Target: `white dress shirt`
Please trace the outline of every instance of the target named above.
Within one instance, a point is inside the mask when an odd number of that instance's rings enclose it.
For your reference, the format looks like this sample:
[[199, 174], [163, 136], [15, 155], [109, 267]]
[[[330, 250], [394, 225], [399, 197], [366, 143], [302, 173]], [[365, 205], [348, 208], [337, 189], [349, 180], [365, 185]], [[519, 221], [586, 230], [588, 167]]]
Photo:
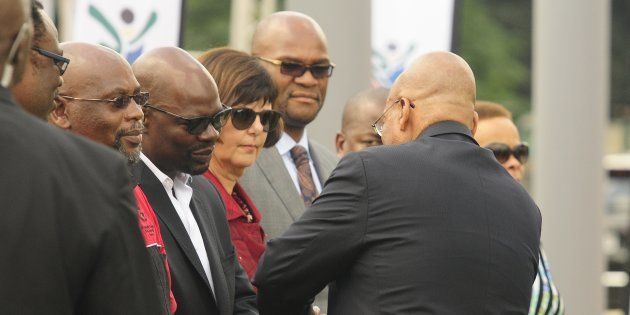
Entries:
[[205, 273], [208, 279], [214, 296], [214, 286], [211, 273], [208, 256], [204, 244], [200, 229], [190, 208], [190, 204], [193, 192], [189, 184], [191, 180], [191, 175], [183, 173], [178, 173], [173, 180], [156, 167], [145, 155], [141, 153], [140, 158], [154, 174], [162, 184], [174, 207], [182, 223], [185, 228], [198, 256]]
[[299, 142], [295, 142], [287, 133], [283, 133], [280, 139], [275, 145], [279, 153], [282, 157], [285, 165], [293, 181], [298, 193], [301, 195], [297, 173], [297, 169], [291, 156], [290, 150], [296, 145], [299, 145], [303, 146], [308, 154], [310, 168], [314, 183], [318, 194], [321, 193], [321, 184], [310, 153], [310, 149], [308, 143], [307, 133], [305, 129], [303, 135]]

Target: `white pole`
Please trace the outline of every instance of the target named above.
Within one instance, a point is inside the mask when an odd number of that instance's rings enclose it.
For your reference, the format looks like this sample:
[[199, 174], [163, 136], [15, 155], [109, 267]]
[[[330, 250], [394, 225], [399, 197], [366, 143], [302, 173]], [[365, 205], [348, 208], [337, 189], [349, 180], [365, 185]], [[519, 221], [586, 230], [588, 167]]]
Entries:
[[255, 26], [255, 16], [257, 1], [255, 0], [232, 0], [230, 27], [230, 37], [229, 46], [235, 49], [250, 51], [251, 39]]
[[534, 156], [536, 167], [533, 180], [535, 196], [543, 214], [543, 244], [549, 258], [554, 279], [565, 301], [567, 314], [578, 314], [591, 315], [603, 313], [605, 296], [600, 279], [605, 266], [602, 248], [603, 215], [604, 199], [603, 195], [604, 173], [602, 165], [604, 139], [609, 99], [609, 65], [610, 1], [534, 0], [533, 96], [535, 121], [534, 128]]

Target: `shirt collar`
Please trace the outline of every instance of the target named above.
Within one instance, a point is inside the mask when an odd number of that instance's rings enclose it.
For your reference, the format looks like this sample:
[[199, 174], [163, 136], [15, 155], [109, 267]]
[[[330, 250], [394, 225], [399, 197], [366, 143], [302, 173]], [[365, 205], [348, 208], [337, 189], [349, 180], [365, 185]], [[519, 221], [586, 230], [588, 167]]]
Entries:
[[292, 148], [296, 145], [300, 145], [304, 147], [309, 155], [310, 156], [307, 133], [306, 128], [301, 138], [298, 142], [297, 142], [290, 136], [285, 132], [283, 132], [281, 137], [276, 146], [278, 151], [281, 156], [289, 153]]
[[190, 184], [191, 180], [192, 180], [192, 176], [188, 174], [179, 172], [176, 174], [175, 179], [172, 179], [165, 174], [145, 155], [141, 152], [140, 157], [141, 159], [154, 174], [166, 189], [170, 190], [173, 189], [174, 180], [180, 181], [185, 184]]

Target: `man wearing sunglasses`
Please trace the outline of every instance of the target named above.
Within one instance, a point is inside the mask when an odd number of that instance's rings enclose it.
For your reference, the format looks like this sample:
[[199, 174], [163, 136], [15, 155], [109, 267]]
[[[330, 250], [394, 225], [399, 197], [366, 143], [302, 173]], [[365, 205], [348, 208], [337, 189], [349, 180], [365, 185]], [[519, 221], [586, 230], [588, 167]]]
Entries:
[[87, 43], [70, 42], [60, 44], [68, 57], [72, 59], [72, 65], [65, 74], [65, 83], [59, 88], [59, 94], [56, 98], [56, 106], [51, 113], [49, 119], [52, 123], [60, 127], [85, 136], [95, 141], [116, 149], [125, 155], [130, 163], [138, 162], [141, 149], [143, 126], [143, 115], [141, 106], [147, 103], [148, 95], [140, 91], [140, 86], [133, 74], [131, 67], [125, 59], [113, 50], [102, 46]]
[[176, 300], [178, 314], [257, 314], [253, 289], [234, 252], [223, 204], [217, 191], [203, 176], [196, 176], [204, 173], [208, 168], [212, 151], [222, 127], [226, 122], [231, 109], [221, 105], [215, 82], [206, 69], [188, 53], [181, 49], [173, 47], [163, 47], [147, 52], [134, 62], [133, 71], [143, 88], [150, 93], [149, 102], [144, 106], [146, 132], [143, 139], [143, 152], [141, 162], [133, 167], [133, 176], [157, 215], [165, 245], [172, 276], [172, 289]]
[[474, 107], [476, 91], [473, 72], [463, 58], [448, 52], [434, 52], [419, 57], [399, 77], [391, 88], [384, 114], [374, 123], [385, 144], [346, 155], [333, 172], [321, 194], [309, 209], [281, 236], [269, 241], [254, 281], [259, 290], [258, 301], [261, 314], [304, 314], [308, 309], [308, 301], [318, 290], [332, 282], [328, 314], [525, 314], [529, 306], [531, 287], [535, 277], [541, 218], [537, 207], [524, 189], [505, 172], [497, 172], [501, 167], [489, 151], [480, 147], [473, 138], [477, 123]]
[[59, 46], [57, 31], [53, 23], [44, 10], [39, 2], [35, 1], [36, 9], [32, 12], [31, 17], [33, 21], [34, 33], [32, 45], [30, 53], [30, 61], [26, 66], [24, 76], [20, 83], [15, 85], [12, 89], [17, 101], [30, 113], [44, 120], [52, 109], [54, 105], [54, 99], [63, 81], [62, 76], [69, 63], [69, 59], [65, 58]]
[[[323, 146], [308, 138], [306, 127], [316, 118], [324, 103], [329, 79], [333, 72], [334, 66], [328, 54], [327, 42], [323, 31], [316, 21], [302, 13], [285, 11], [272, 14], [261, 21], [258, 25], [252, 40], [252, 53], [267, 70], [274, 81], [278, 90], [278, 96], [272, 108], [281, 113], [284, 120], [284, 133], [274, 147], [263, 149], [255, 164], [248, 168], [240, 180], [242, 185], [262, 213], [262, 225], [269, 239], [279, 236], [299, 217], [321, 191], [321, 188], [338, 161], [335, 155]], [[325, 314], [327, 299], [325, 293], [317, 297], [315, 303]]]
[[[527, 144], [521, 141], [518, 129], [512, 120], [512, 115], [506, 108], [499, 104], [486, 101], [477, 101], [475, 109], [479, 115], [479, 121], [475, 138], [481, 146], [490, 150], [497, 160], [514, 179], [520, 182], [523, 176], [524, 169], [529, 155], [529, 150]], [[553, 280], [548, 262], [545, 254], [541, 246], [539, 253], [538, 273], [532, 287], [532, 293], [529, 314], [564, 314], [564, 303]]]
[[[2, 246], [0, 253], [0, 297], [0, 314], [159, 314], [158, 293], [153, 287], [154, 279], [151, 271], [146, 266], [151, 263], [143, 245], [133, 210], [133, 199], [125, 165], [121, 157], [111, 150], [75, 135], [64, 132], [43, 122], [20, 108], [9, 89], [19, 83], [31, 52], [31, 30], [30, 14], [33, 10], [30, 1], [0, 0], [0, 118], [0, 140], [2, 147], [0, 158], [0, 207]], [[22, 99], [32, 103], [23, 94]]]

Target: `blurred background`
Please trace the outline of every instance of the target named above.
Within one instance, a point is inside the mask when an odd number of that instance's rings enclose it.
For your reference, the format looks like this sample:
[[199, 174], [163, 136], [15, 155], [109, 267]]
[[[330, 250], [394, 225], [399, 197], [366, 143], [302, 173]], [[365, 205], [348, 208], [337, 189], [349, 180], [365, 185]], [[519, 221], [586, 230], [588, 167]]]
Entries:
[[476, 74], [478, 98], [503, 104], [512, 111], [522, 136], [532, 147], [533, 157], [525, 184], [539, 203], [543, 216], [543, 238], [556, 282], [567, 304], [568, 314], [629, 314], [630, 294], [630, 52], [630, 0], [554, 0], [552, 4], [527, 0], [346, 0], [342, 1], [272, 0], [44, 0], [44, 7], [55, 20], [60, 32], [60, 41], [74, 40], [95, 42], [116, 50], [132, 62], [145, 51], [158, 46], [177, 45], [196, 55], [212, 47], [227, 46], [248, 51], [252, 33], [259, 19], [277, 10], [295, 10], [311, 15], [320, 23], [328, 37], [331, 59], [338, 65], [330, 81], [326, 103], [317, 120], [309, 126], [309, 135], [333, 150], [334, 133], [340, 128], [341, 109], [349, 96], [369, 86], [389, 86], [411, 59], [424, 52], [434, 50], [451, 50], [466, 59]]

